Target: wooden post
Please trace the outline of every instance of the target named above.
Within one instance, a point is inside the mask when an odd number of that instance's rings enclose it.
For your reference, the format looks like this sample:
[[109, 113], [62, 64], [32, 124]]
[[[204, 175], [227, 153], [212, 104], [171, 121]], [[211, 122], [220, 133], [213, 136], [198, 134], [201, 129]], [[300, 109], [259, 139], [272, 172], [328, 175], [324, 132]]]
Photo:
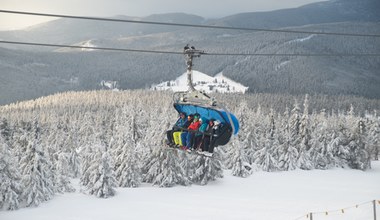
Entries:
[[376, 200], [373, 200], [373, 206], [374, 220], [378, 219], [376, 217]]

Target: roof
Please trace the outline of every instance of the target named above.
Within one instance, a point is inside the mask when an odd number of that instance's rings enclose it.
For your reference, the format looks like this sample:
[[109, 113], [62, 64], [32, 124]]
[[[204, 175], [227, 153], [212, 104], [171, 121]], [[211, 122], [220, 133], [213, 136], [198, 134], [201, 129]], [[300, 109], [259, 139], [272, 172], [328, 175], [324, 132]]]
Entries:
[[184, 112], [188, 115], [197, 113], [208, 120], [213, 119], [220, 121], [220, 122], [229, 124], [230, 126], [234, 128], [234, 135], [238, 134], [239, 128], [239, 124], [238, 120], [235, 115], [225, 110], [208, 107], [201, 106], [190, 104], [182, 104], [176, 103], [175, 102], [174, 107], [177, 111], [178, 112]]

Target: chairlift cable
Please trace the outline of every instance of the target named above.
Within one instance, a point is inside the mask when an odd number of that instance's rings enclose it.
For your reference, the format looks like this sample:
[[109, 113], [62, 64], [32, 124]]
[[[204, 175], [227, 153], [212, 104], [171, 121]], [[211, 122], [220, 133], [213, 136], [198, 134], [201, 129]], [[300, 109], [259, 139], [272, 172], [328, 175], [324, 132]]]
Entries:
[[[216, 56], [252, 56], [275, 57], [325, 57], [379, 57], [380, 53], [316, 53], [312, 54], [308, 53], [207, 53], [205, 52], [201, 55]], [[102, 47], [94, 47], [73, 45], [57, 44], [52, 44], [31, 42], [11, 41], [0, 40], [0, 43], [5, 44], [23, 45], [34, 46], [54, 47], [63, 48], [81, 49], [94, 50], [112, 51], [125, 52], [148, 53], [165, 54], [169, 54], [182, 55], [185, 53], [181, 52], [156, 50], [129, 49], [127, 48]]]
[[143, 21], [123, 19], [109, 18], [92, 17], [84, 16], [78, 16], [57, 14], [41, 13], [20, 11], [6, 10], [0, 10], [0, 13], [20, 14], [24, 15], [41, 16], [50, 17], [65, 18], [76, 19], [93, 20], [113, 22], [135, 23], [142, 24], [158, 25], [175, 26], [189, 27], [211, 29], [218, 29], [233, 30], [248, 31], [271, 32], [285, 33], [302, 34], [330, 35], [341, 36], [364, 37], [376, 37], [376, 38], [380, 37], [380, 34], [368, 34], [350, 33], [328, 32], [307, 31], [303, 31], [282, 29], [276, 29], [254, 28], [232, 27], [225, 26], [207, 25], [188, 24], [180, 23], [159, 22], [149, 21]]

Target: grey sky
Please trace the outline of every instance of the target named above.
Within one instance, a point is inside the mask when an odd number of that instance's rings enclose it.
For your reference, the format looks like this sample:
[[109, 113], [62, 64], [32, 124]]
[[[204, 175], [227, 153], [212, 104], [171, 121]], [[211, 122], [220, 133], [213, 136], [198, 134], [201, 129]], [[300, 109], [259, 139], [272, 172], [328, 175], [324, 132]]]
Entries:
[[[105, 16], [123, 15], [134, 16], [145, 16], [158, 13], [181, 12], [198, 15], [207, 18], [214, 18], [221, 17], [243, 12], [267, 11], [285, 8], [291, 8], [314, 2], [323, 1], [321, 0], [221, 0], [217, 1], [193, 0], [190, 1], [178, 0], [90, 0], [0, 0], [0, 8], [3, 10], [11, 10], [35, 12], [46, 13], [52, 13], [83, 16], [96, 16], [100, 17]], [[12, 15], [0, 13], [0, 30], [11, 29], [16, 29], [42, 22], [48, 18], [31, 16]]]

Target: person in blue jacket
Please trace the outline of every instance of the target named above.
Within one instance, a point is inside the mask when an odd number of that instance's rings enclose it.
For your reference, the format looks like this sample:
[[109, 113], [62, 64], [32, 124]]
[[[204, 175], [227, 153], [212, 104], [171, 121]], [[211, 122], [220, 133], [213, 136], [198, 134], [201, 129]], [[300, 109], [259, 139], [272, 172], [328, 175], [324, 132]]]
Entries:
[[189, 126], [190, 122], [187, 120], [186, 113], [182, 112], [181, 112], [178, 119], [174, 125], [172, 129], [167, 131], [167, 140], [169, 145], [174, 144], [173, 139], [173, 133], [176, 131], [180, 131], [184, 128], [187, 128]]

